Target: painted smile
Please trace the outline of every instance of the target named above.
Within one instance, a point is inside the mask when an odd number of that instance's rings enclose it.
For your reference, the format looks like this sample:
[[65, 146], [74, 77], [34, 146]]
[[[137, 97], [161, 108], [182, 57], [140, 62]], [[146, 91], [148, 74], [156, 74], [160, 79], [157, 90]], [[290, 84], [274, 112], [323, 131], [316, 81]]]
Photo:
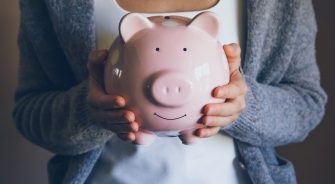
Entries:
[[185, 117], [188, 115], [185, 114], [182, 116], [175, 118], [166, 118], [161, 116], [156, 113], [154, 113], [154, 115], [162, 119], [169, 120], [177, 120]]

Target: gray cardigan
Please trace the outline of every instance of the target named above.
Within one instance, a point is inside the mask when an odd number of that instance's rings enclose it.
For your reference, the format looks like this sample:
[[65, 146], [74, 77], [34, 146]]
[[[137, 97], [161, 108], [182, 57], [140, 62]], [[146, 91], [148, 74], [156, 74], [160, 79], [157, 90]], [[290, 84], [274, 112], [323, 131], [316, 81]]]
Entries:
[[[87, 81], [88, 73], [86, 67], [87, 57], [90, 51], [95, 48], [95, 30], [93, 18], [93, 0], [20, 0], [21, 20], [19, 38], [18, 42], [20, 50], [19, 81], [15, 97], [16, 105], [13, 114], [18, 129], [27, 139], [40, 146], [55, 153], [55, 157], [51, 159], [48, 165], [50, 183], [84, 183], [101, 153], [104, 144], [113, 134], [99, 126], [88, 114], [88, 106], [85, 100], [87, 92]], [[315, 40], [317, 28], [311, 0], [247, 0], [247, 41], [243, 64], [246, 81], [250, 88], [246, 98], [247, 106], [245, 110], [237, 121], [223, 130], [234, 138], [239, 152], [239, 164], [242, 170], [246, 171], [253, 183], [267, 184], [276, 183], [296, 183], [294, 171], [292, 164], [276, 154], [274, 147], [288, 144], [303, 141], [312, 129], [316, 127], [323, 115], [326, 101], [326, 96], [320, 85], [319, 71], [315, 60]]]

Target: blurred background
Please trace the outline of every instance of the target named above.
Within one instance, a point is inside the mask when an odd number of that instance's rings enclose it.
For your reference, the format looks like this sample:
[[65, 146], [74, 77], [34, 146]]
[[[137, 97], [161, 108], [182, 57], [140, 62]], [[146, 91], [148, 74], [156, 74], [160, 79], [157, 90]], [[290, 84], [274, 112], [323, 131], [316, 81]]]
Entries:
[[[13, 107], [13, 96], [17, 78], [18, 51], [16, 41], [19, 19], [18, 0], [1, 0], [0, 3], [0, 100], [0, 184], [20, 184], [22, 183], [43, 184], [47, 183], [47, 178], [46, 167], [47, 161], [52, 155], [27, 141], [18, 133], [11, 118], [11, 110]], [[335, 52], [335, 1], [325, 0], [314, 0], [314, 4], [319, 26], [319, 31], [317, 43], [317, 55], [322, 77], [322, 84], [329, 96], [326, 115], [323, 121], [317, 129], [313, 131], [307, 140], [303, 143], [286, 146], [278, 149], [283, 156], [289, 158], [295, 165], [299, 183], [306, 184], [331, 184], [335, 183], [335, 112], [335, 62], [334, 58]]]

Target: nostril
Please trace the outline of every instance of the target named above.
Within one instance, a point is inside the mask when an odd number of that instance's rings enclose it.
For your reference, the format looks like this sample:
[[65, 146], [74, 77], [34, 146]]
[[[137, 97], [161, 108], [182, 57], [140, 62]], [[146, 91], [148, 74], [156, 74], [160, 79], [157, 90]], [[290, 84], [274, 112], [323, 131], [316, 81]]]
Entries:
[[180, 86], [177, 88], [177, 92], [180, 93], [181, 93], [182, 89]]

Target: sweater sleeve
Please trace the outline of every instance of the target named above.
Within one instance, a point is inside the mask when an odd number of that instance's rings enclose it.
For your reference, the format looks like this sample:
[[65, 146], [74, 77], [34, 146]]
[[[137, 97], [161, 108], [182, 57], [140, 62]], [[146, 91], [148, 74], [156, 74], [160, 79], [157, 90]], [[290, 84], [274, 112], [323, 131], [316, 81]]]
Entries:
[[[20, 51], [19, 78], [15, 99], [16, 103], [13, 112], [13, 117], [16, 123], [18, 130], [30, 141], [54, 153], [65, 155], [75, 155], [87, 152], [101, 145], [110, 138], [111, 132], [104, 129], [92, 120], [89, 114], [89, 107], [86, 102], [86, 98], [88, 87], [88, 80], [84, 81], [78, 84], [67, 85], [68, 87], [61, 87], [51, 80], [47, 74], [57, 69], [55, 67], [47, 69], [42, 65], [37, 56], [31, 41], [25, 33], [23, 26], [21, 26], [18, 42]], [[62, 69], [64, 75], [71, 70], [68, 65], [61, 66], [65, 68]], [[64, 78], [64, 76], [59, 76], [59, 78]], [[60, 81], [66, 82], [66, 79]], [[69, 81], [73, 80], [69, 77]]]
[[276, 84], [264, 84], [249, 76], [245, 75], [246, 82], [250, 89], [246, 97], [247, 108], [242, 112], [238, 120], [223, 130], [240, 141], [259, 146], [278, 146], [303, 141], [307, 136], [311, 130], [317, 126], [324, 114], [327, 97], [320, 85], [320, 75], [318, 67], [316, 63], [315, 49], [316, 25], [312, 4], [308, 0], [302, 10], [301, 21], [297, 27], [297, 34], [293, 57], [291, 58], [290, 65], [284, 76], [280, 82]]

